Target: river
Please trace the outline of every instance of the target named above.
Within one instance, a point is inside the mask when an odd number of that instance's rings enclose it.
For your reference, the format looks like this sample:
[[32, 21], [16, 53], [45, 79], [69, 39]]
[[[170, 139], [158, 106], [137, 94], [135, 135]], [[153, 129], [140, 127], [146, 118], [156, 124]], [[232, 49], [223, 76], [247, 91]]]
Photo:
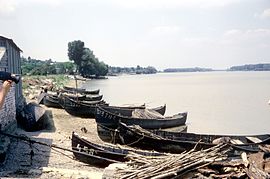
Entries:
[[111, 105], [145, 104], [149, 107], [159, 106], [165, 104], [167, 105], [166, 115], [171, 115], [179, 112], [188, 111], [187, 123], [188, 127], [188, 132], [218, 134], [257, 134], [270, 133], [270, 106], [268, 102], [270, 99], [270, 72], [197, 72], [193, 73], [162, 73], [147, 75], [123, 75], [115, 77], [111, 77], [105, 80], [89, 80], [82, 86], [88, 89], [101, 89], [100, 93], [104, 95], [104, 99]]

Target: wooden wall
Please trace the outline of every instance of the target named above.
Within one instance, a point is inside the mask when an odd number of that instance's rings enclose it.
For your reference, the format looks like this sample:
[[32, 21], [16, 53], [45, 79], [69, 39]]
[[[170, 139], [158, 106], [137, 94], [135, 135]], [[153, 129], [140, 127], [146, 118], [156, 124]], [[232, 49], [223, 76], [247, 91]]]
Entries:
[[[0, 49], [1, 47], [6, 49], [6, 51], [4, 55], [0, 61], [0, 70], [5, 71], [16, 74], [20, 74], [21, 76], [21, 62], [20, 51], [15, 45], [14, 47], [14, 43], [8, 39], [5, 39], [0, 37]], [[21, 81], [17, 84], [16, 85], [15, 90], [15, 94], [16, 106], [20, 106], [22, 102], [23, 98], [22, 91], [22, 83]]]
[[[10, 128], [14, 128], [15, 125], [16, 127], [16, 113], [17, 111], [21, 111], [24, 106], [24, 98], [22, 94], [22, 82], [21, 80], [18, 84], [12, 83], [12, 87], [5, 100], [5, 102], [2, 109], [0, 109], [0, 120], [1, 130], [10, 130]], [[4, 38], [0, 36], [0, 45], [1, 51], [5, 53], [0, 58], [0, 69], [1, 71], [5, 71], [16, 74], [20, 74], [21, 76], [21, 66], [20, 49], [16, 46], [12, 40]], [[0, 86], [2, 86], [2, 82], [0, 82]]]

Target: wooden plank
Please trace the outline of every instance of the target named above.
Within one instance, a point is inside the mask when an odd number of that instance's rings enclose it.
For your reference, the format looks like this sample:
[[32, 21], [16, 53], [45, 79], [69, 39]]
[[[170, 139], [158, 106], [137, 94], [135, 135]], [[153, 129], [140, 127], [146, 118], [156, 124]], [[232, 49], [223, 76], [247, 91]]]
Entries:
[[246, 137], [247, 139], [254, 143], [261, 143], [262, 141], [262, 140], [256, 137]]
[[243, 142], [238, 139], [232, 139], [229, 141], [233, 144], [245, 144]]

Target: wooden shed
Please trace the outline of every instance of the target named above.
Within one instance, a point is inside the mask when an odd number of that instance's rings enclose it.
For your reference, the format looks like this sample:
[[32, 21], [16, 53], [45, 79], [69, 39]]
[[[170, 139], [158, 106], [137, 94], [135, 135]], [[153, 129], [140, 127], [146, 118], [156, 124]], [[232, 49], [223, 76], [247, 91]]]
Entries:
[[[13, 83], [11, 88], [7, 95], [3, 106], [0, 110], [0, 130], [3, 131], [12, 132], [16, 130], [17, 126], [16, 113], [22, 110], [24, 106], [25, 102], [25, 98], [23, 97], [22, 90], [22, 80], [17, 84]], [[0, 71], [5, 71], [16, 74], [21, 74], [21, 62], [20, 53], [22, 50], [12, 41], [14, 40], [1, 36], [0, 37]], [[0, 164], [4, 162], [6, 157], [6, 153], [8, 149], [10, 142], [9, 138], [4, 136], [0, 136]], [[2, 81], [0, 81], [0, 90], [2, 87]]]
[[[9, 92], [5, 100], [4, 105], [0, 111], [0, 122], [1, 130], [15, 130], [17, 126], [16, 115], [16, 113], [20, 112], [23, 108], [25, 104], [25, 99], [22, 93], [22, 81], [21, 81], [17, 84], [13, 83], [12, 87]], [[0, 71], [6, 71], [12, 73], [21, 75], [21, 59], [20, 54], [22, 51], [14, 42], [12, 39], [7, 38], [3, 36], [0, 36]], [[0, 85], [2, 82], [3, 81], [0, 81]], [[2, 84], [0, 87], [1, 88]]]
[[[14, 43], [12, 39], [7, 38], [3, 36], [0, 36], [0, 71], [5, 71], [16, 74], [20, 74], [21, 76], [21, 61], [20, 52], [22, 52], [22, 50]], [[24, 99], [22, 93], [22, 82], [20, 81], [15, 87], [15, 95], [16, 107], [19, 108], [20, 108]]]

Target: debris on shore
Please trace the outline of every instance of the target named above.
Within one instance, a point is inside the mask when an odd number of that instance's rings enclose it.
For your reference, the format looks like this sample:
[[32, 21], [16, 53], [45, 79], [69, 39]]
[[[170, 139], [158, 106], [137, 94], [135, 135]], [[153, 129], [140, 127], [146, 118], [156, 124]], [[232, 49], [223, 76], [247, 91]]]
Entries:
[[168, 178], [236, 178], [270, 178], [270, 158], [268, 152], [270, 148], [269, 144], [261, 147], [264, 152], [250, 153], [248, 154], [244, 152], [238, 157], [232, 158], [225, 154], [229, 151], [225, 144], [220, 144], [208, 149], [198, 151], [192, 150], [184, 152], [180, 154], [169, 154], [162, 156], [144, 156], [133, 153], [128, 155], [129, 161], [125, 163], [116, 163], [112, 164], [105, 169], [103, 176], [105, 178], [119, 178], [123, 179], [128, 178], [151, 178], [155, 179]]
[[23, 88], [23, 95], [27, 98], [31, 100], [36, 99], [42, 90], [46, 89], [50, 91], [54, 91], [59, 89], [64, 86], [64, 85], [73, 81], [68, 76], [60, 75], [52, 75], [48, 76], [27, 76], [22, 78]]

